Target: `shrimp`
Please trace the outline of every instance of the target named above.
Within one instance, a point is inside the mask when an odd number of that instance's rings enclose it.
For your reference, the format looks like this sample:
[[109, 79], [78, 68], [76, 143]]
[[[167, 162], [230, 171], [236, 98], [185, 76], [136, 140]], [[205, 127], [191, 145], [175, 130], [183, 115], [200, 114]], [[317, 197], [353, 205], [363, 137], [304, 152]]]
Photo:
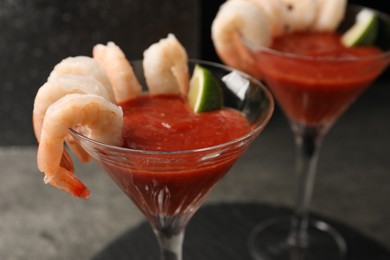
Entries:
[[61, 160], [59, 168], [55, 176], [50, 179], [45, 176], [44, 181], [45, 183], [49, 183], [55, 187], [69, 192], [71, 194], [76, 197], [87, 199], [90, 193], [86, 186], [79, 180], [75, 176], [73, 163], [68, 153], [64, 150]]
[[[106, 89], [109, 95], [109, 100], [114, 100], [114, 93], [112, 89], [111, 84], [108, 78], [104, 69], [97, 61], [90, 57], [84, 56], [78, 56], [74, 57], [69, 57], [64, 59], [54, 67], [48, 78], [48, 81], [51, 81], [63, 75], [79, 75], [87, 77], [91, 77], [99, 81]], [[66, 138], [66, 141], [70, 148], [81, 161], [85, 162], [89, 160], [89, 156], [73, 139], [69, 134]]]
[[304, 31], [310, 29], [315, 21], [318, 14], [318, 7], [317, 0], [282, 0], [282, 18], [285, 24], [285, 30], [287, 33], [299, 31]]
[[151, 94], [179, 94], [186, 95], [189, 87], [189, 80], [188, 57], [186, 51], [173, 34], [169, 34], [167, 38], [161, 39], [158, 43], [152, 44], [149, 48], [144, 51], [143, 56], [144, 56], [143, 63], [144, 72], [147, 85]]
[[93, 58], [99, 62], [105, 70], [110, 80], [115, 96], [115, 98], [118, 103], [126, 101], [135, 97], [143, 90], [135, 75], [133, 69], [120, 48], [112, 42], [108, 42], [106, 45], [99, 44], [93, 47]]
[[101, 96], [110, 101], [112, 101], [109, 94], [104, 86], [98, 81], [93, 78], [86, 77], [78, 75], [64, 75], [56, 78], [52, 80], [47, 82], [39, 88], [34, 101], [33, 116], [33, 123], [35, 135], [38, 140], [39, 140], [40, 135], [45, 114], [48, 107], [53, 103], [64, 96], [68, 94], [74, 93], [78, 93], [95, 94]]
[[114, 100], [114, 93], [111, 84], [107, 75], [104, 69], [97, 61], [90, 57], [84, 56], [79, 56], [75, 57], [69, 57], [64, 59], [54, 67], [48, 78], [48, 82], [60, 76], [67, 74], [77, 75], [81, 75], [94, 78], [103, 84], [110, 96], [110, 100]]
[[88, 133], [88, 137], [100, 142], [112, 145], [122, 145], [123, 112], [121, 108], [102, 97], [92, 94], [68, 94], [57, 101], [48, 107], [43, 123], [38, 149], [37, 162], [39, 170], [45, 173], [45, 183], [49, 183], [56, 187], [68, 192], [73, 196], [84, 197], [89, 194], [88, 189], [77, 179], [72, 170], [67, 167], [63, 167], [64, 149], [64, 140], [68, 133], [69, 128], [81, 126]]
[[[43, 122], [47, 108], [53, 103], [64, 96], [71, 93], [86, 93], [99, 95], [112, 102], [110, 95], [105, 87], [98, 81], [91, 77], [87, 77], [78, 75], [64, 75], [55, 78], [45, 83], [38, 91], [34, 100], [33, 121], [34, 132], [37, 139], [39, 142]], [[76, 143], [69, 134], [66, 138], [67, 144], [79, 159], [83, 162], [87, 162], [89, 158], [88, 154]]]
[[283, 19], [282, 18], [282, 0], [252, 0], [268, 15], [270, 32], [273, 37], [276, 37], [282, 35], [285, 31], [285, 24]]
[[236, 68], [255, 76], [259, 76], [254, 66], [255, 61], [247, 48], [254, 49], [260, 46], [269, 46], [271, 42], [271, 36], [268, 16], [263, 9], [258, 6], [255, 2], [244, 0], [230, 0], [222, 4], [212, 24], [211, 33], [215, 48], [217, 52], [223, 61], [225, 63]]
[[317, 31], [334, 31], [338, 26], [344, 17], [347, 4], [347, 0], [319, 0], [319, 11], [317, 15], [317, 19], [314, 22], [313, 29]]

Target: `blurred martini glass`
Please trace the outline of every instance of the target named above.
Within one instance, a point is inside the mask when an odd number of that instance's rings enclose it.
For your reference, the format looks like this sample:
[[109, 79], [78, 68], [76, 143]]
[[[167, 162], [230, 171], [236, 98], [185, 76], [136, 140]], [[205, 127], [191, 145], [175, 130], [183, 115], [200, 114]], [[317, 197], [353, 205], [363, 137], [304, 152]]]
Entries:
[[[390, 18], [386, 14], [360, 6], [348, 5], [343, 19], [336, 32], [314, 32], [310, 31], [288, 32], [274, 39], [270, 47], [265, 47], [245, 39], [245, 35], [240, 35], [241, 47], [237, 51], [237, 55], [242, 57], [242, 63], [238, 62], [239, 57], [231, 57], [224, 54], [222, 49], [218, 50], [219, 46], [215, 41], [217, 51], [222, 59], [232, 66], [242, 67], [246, 62], [248, 72], [265, 81], [273, 93], [277, 102], [289, 121], [295, 139], [296, 153], [296, 170], [298, 178], [297, 196], [295, 214], [290, 218], [282, 218], [271, 219], [259, 224], [253, 231], [250, 237], [250, 251], [255, 259], [271, 260], [278, 259], [342, 259], [346, 252], [346, 246], [344, 241], [337, 231], [324, 222], [314, 221], [309, 221], [309, 208], [312, 196], [319, 150], [323, 138], [340, 116], [356, 99], [388, 66], [390, 59]], [[369, 46], [346, 47], [341, 40], [341, 36], [356, 24], [355, 22], [362, 9], [366, 13], [374, 14], [376, 26], [374, 35], [375, 39]], [[229, 10], [231, 15], [234, 10]]]
[[263, 48], [253, 54], [258, 70], [271, 89], [280, 107], [288, 119], [295, 138], [296, 150], [296, 171], [298, 175], [298, 191], [294, 217], [286, 219], [272, 219], [258, 225], [250, 236], [251, 253], [257, 259], [341, 259], [345, 256], [347, 248], [343, 239], [338, 232], [326, 223], [318, 221], [309, 221], [309, 210], [314, 184], [319, 149], [323, 138], [339, 117], [380, 74], [389, 65], [390, 55], [388, 37], [390, 37], [387, 25], [390, 21], [389, 17], [381, 12], [377, 14], [381, 25], [377, 41], [382, 50], [376, 46], [367, 47], [345, 48], [340, 41], [340, 36], [347, 28], [351, 28], [356, 16], [364, 7], [348, 6], [344, 20], [341, 24], [337, 33], [297, 33], [285, 36], [274, 42], [272, 48]]

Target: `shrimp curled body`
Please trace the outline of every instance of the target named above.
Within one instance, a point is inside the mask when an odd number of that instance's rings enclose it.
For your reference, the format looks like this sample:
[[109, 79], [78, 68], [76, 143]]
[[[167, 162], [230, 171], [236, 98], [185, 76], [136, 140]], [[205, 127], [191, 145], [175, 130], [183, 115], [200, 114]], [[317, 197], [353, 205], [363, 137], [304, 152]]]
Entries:
[[[35, 135], [39, 143], [43, 121], [47, 110], [50, 105], [66, 95], [74, 93], [87, 94], [95, 94], [103, 97], [108, 100], [113, 102], [111, 94], [102, 83], [94, 78], [80, 75], [65, 74], [63, 75], [57, 76], [46, 82], [38, 91], [34, 100], [33, 119], [33, 124]], [[73, 139], [70, 135], [67, 135], [66, 142], [75, 155], [83, 162], [89, 161], [90, 157]]]
[[249, 45], [258, 44], [262, 46], [268, 46], [271, 42], [271, 37], [270, 28], [268, 22], [268, 16], [255, 2], [244, 0], [231, 0], [224, 3], [220, 8], [213, 22], [211, 30], [212, 34], [212, 39], [214, 43], [216, 51], [223, 61], [226, 64], [237, 68], [252, 75], [256, 75], [256, 72], [253, 66], [254, 62], [253, 58], [243, 43], [244, 42]]
[[342, 20], [345, 14], [347, 4], [347, 0], [318, 0], [318, 9], [321, 11], [318, 14], [313, 26], [314, 30], [319, 31], [335, 31], [338, 26]]
[[267, 15], [269, 20], [268, 23], [269, 28], [272, 36], [275, 37], [279, 36], [283, 34], [285, 30], [285, 25], [283, 19], [281, 19], [283, 12], [282, 4], [283, 6], [282, 0], [253, 0]]
[[106, 45], [99, 44], [93, 47], [93, 58], [97, 60], [102, 66], [105, 70], [110, 81], [114, 92], [117, 103], [120, 103], [136, 97], [143, 90], [135, 75], [132, 67], [122, 51], [116, 44], [112, 42], [108, 42]]
[[[317, 0], [282, 0], [282, 16], [286, 33], [310, 30], [318, 15], [318, 5]], [[338, 1], [342, 0], [335, 0]]]
[[61, 167], [61, 162], [64, 151], [64, 140], [68, 133], [68, 128], [78, 127], [82, 127], [84, 131], [89, 133], [88, 137], [100, 142], [113, 145], [122, 145], [123, 112], [121, 108], [99, 96], [91, 94], [68, 94], [48, 107], [43, 124], [39, 143], [37, 159], [39, 170], [45, 173], [45, 182], [64, 190], [75, 196], [83, 196], [89, 193], [86, 187], [74, 176], [73, 172]]
[[112, 102], [110, 94], [104, 86], [98, 81], [93, 78], [77, 75], [62, 75], [51, 80], [47, 82], [41, 86], [37, 93], [34, 101], [33, 118], [33, 123], [35, 135], [39, 142], [43, 122], [46, 112], [47, 108], [58, 100], [64, 96], [68, 94], [77, 94], [75, 93], [84, 94], [95, 94], [101, 96]]
[[186, 51], [173, 34], [169, 34], [167, 38], [163, 39], [152, 45], [144, 51], [143, 67], [146, 81], [151, 94], [178, 94], [187, 95], [189, 84], [188, 59]]
[[48, 78], [48, 82], [60, 76], [65, 75], [80, 75], [93, 78], [97, 80], [102, 83], [105, 87], [110, 96], [110, 100], [114, 100], [114, 93], [109, 79], [104, 69], [97, 61], [90, 57], [84, 56], [78, 56], [74, 57], [69, 57], [64, 59], [54, 67]]

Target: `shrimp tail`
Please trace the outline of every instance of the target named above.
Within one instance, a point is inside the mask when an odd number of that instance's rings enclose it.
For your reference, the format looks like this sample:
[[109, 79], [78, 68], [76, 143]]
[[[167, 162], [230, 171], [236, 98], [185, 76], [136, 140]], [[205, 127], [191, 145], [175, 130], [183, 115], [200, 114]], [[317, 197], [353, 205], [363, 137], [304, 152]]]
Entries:
[[60, 166], [55, 174], [45, 175], [44, 182], [49, 184], [57, 188], [65, 191], [71, 195], [80, 198], [87, 199], [90, 193], [88, 189], [80, 180], [76, 178], [74, 171], [74, 167], [73, 162], [68, 152], [64, 149], [61, 159]]
[[65, 148], [63, 151], [63, 152], [60, 164], [60, 167], [62, 167], [70, 172], [73, 172], [74, 174], [74, 165], [72, 160], [69, 154]]
[[49, 178], [46, 178], [46, 175], [44, 181], [57, 188], [63, 190], [71, 195], [75, 197], [86, 199], [87, 199], [90, 193], [90, 192], [86, 186], [79, 180], [75, 177], [74, 172], [71, 172], [65, 169], [66, 168], [59, 167], [57, 173], [53, 176]]

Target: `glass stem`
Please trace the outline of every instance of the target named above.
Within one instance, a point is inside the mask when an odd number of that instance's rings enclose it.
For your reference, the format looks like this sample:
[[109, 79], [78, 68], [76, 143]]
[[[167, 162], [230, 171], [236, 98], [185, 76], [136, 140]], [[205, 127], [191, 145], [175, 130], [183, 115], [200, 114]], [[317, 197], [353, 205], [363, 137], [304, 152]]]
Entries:
[[292, 128], [295, 135], [296, 155], [296, 170], [298, 177], [297, 196], [295, 212], [292, 222], [292, 231], [287, 241], [296, 248], [304, 249], [308, 244], [309, 209], [311, 201], [317, 166], [317, 162], [319, 150], [324, 133], [323, 129], [319, 127], [310, 127], [294, 124], [293, 123]]
[[176, 232], [172, 232], [171, 230], [165, 230], [167, 229], [159, 230], [155, 229], [154, 232], [156, 235], [159, 245], [161, 253], [161, 260], [182, 260], [182, 251], [185, 229], [184, 231], [184, 228]]

